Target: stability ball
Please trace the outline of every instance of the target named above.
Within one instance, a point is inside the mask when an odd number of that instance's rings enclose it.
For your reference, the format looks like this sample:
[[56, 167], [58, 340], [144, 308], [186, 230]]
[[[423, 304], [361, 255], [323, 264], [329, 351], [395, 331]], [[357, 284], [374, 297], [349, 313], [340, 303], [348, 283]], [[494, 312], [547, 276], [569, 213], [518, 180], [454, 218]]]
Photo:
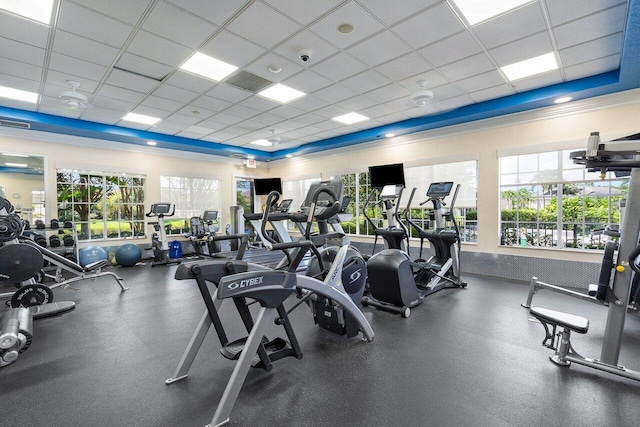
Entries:
[[120, 265], [124, 267], [131, 267], [136, 265], [140, 261], [142, 256], [142, 252], [140, 248], [134, 244], [129, 243], [122, 245], [116, 250], [115, 255], [116, 262]]
[[100, 247], [94, 246], [90, 246], [85, 248], [84, 248], [79, 251], [79, 263], [82, 267], [86, 267], [88, 265], [99, 261], [108, 259], [108, 254], [106, 250]]

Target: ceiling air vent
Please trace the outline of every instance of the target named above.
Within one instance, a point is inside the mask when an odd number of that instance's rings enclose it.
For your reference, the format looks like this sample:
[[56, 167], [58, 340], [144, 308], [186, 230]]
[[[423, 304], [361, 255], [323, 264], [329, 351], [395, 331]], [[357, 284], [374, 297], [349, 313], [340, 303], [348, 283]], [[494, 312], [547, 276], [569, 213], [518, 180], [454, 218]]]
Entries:
[[241, 70], [229, 78], [225, 80], [225, 83], [232, 85], [241, 89], [256, 93], [274, 83], [270, 81], [251, 73]]
[[14, 128], [25, 129], [30, 129], [30, 123], [3, 119], [0, 119], [0, 126], [10, 127]]

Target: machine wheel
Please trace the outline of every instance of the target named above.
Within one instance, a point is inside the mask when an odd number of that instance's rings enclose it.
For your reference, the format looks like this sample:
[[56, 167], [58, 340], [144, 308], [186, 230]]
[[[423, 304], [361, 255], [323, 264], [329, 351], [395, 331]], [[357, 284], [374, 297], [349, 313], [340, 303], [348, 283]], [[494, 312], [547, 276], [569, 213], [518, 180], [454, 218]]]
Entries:
[[53, 301], [53, 294], [50, 288], [40, 284], [32, 284], [23, 286], [15, 292], [11, 300], [11, 307], [15, 308], [20, 307], [27, 307], [49, 303]]
[[409, 307], [403, 306], [401, 309], [401, 313], [400, 313], [402, 318], [407, 318], [410, 316], [411, 310]]

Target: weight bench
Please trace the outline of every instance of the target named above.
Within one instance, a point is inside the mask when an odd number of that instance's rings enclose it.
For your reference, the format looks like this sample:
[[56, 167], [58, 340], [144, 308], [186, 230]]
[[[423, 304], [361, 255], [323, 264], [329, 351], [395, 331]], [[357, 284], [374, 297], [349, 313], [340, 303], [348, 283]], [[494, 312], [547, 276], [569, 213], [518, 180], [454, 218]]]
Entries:
[[[565, 366], [569, 366], [571, 362], [567, 360], [567, 356], [574, 355], [582, 359], [575, 351], [571, 345], [570, 338], [571, 331], [581, 334], [587, 334], [590, 322], [586, 318], [579, 316], [540, 307], [530, 307], [530, 314], [539, 321], [545, 327], [545, 338], [541, 344], [556, 351], [554, 355], [550, 356], [550, 360], [558, 365]], [[556, 333], [556, 327], [564, 328], [561, 332]], [[552, 331], [549, 330], [549, 326], [552, 326]]]

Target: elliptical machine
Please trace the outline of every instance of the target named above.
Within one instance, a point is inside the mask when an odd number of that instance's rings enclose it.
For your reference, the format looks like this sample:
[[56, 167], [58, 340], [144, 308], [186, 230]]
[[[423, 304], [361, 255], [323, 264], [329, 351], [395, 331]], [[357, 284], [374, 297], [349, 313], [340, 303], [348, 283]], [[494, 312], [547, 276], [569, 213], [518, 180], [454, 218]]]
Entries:
[[[409, 317], [411, 308], [421, 304], [426, 296], [445, 288], [463, 288], [468, 285], [460, 279], [460, 243], [459, 230], [453, 214], [453, 210], [460, 186], [457, 185], [449, 210], [445, 209], [444, 198], [449, 195], [453, 186], [453, 182], [431, 183], [427, 195], [427, 199], [421, 205], [431, 202], [434, 208], [433, 214], [435, 226], [432, 230], [425, 230], [409, 218], [410, 206], [416, 191], [414, 187], [404, 214], [405, 219], [418, 233], [421, 240], [420, 253], [421, 258], [425, 237], [429, 242], [435, 253], [428, 260], [420, 259], [412, 261], [408, 253], [396, 248], [386, 249], [372, 256], [367, 263], [371, 297], [364, 297], [361, 303], [365, 306], [369, 305], [400, 314], [405, 318]], [[453, 229], [445, 228], [445, 217], [449, 218], [454, 225]]]
[[169, 252], [169, 245], [167, 239], [164, 218], [173, 216], [175, 213], [175, 205], [167, 202], [161, 202], [151, 204], [150, 211], [144, 215], [149, 218], [154, 217], [158, 218], [158, 221], [147, 223], [154, 226], [155, 233], [152, 234], [152, 248], [154, 257], [154, 261], [152, 263], [152, 267], [158, 265], [165, 265], [173, 263], [181, 264], [181, 258], [171, 258]]

